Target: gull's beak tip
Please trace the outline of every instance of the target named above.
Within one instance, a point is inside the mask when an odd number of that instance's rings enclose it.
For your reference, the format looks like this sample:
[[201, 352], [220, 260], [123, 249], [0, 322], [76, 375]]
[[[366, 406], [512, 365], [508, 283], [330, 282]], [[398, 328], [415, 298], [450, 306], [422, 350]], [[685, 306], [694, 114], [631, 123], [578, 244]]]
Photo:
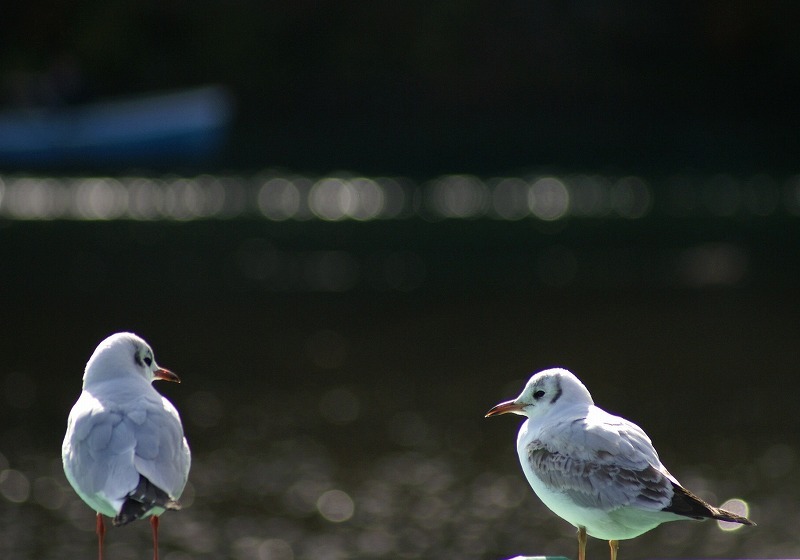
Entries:
[[160, 380], [168, 381], [178, 383], [182, 382], [181, 381], [178, 375], [171, 371], [164, 368], [160, 368], [154, 371], [154, 378]]
[[490, 409], [485, 415], [485, 418], [493, 417], [494, 416], [509, 413], [518, 413], [522, 410], [522, 406], [515, 401], [507, 401], [499, 404]]

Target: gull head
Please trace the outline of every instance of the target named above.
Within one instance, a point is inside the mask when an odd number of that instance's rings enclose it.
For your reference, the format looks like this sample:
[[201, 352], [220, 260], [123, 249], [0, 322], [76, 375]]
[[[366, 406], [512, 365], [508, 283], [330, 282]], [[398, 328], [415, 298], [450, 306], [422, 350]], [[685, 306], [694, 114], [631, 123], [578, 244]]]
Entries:
[[122, 378], [130, 376], [140, 376], [149, 383], [155, 380], [162, 380], [180, 382], [179, 376], [169, 370], [161, 367], [156, 363], [152, 349], [142, 338], [132, 333], [123, 332], [111, 335], [100, 343], [87, 363], [84, 375], [84, 385], [116, 378]]
[[589, 392], [580, 380], [573, 374], [565, 369], [555, 368], [538, 372], [529, 379], [522, 392], [516, 399], [498, 404], [486, 413], [486, 417], [509, 413], [521, 415], [533, 418], [541, 416], [556, 408], [560, 408], [572, 405], [581, 405], [590, 406], [594, 403]]

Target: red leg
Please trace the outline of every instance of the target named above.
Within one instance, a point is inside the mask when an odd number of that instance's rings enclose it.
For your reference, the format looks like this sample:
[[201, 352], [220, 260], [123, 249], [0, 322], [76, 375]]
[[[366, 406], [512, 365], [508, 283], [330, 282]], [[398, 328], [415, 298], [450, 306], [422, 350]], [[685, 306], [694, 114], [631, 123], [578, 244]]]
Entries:
[[153, 560], [159, 560], [158, 549], [158, 536], [159, 516], [154, 515], [150, 518], [153, 534], [153, 545], [154, 549]]
[[98, 539], [98, 559], [103, 560], [103, 545], [105, 533], [105, 528], [103, 518], [101, 514], [97, 512], [96, 517], [96, 532]]

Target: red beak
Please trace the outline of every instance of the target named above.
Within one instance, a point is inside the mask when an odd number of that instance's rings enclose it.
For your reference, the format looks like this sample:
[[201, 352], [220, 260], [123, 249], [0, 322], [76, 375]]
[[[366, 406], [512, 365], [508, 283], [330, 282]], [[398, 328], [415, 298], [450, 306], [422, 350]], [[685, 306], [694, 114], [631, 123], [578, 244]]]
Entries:
[[503, 414], [510, 413], [521, 413], [524, 407], [520, 404], [512, 400], [501, 403], [495, 406], [486, 413], [485, 417], [490, 417]]
[[154, 371], [154, 377], [155, 379], [167, 381], [179, 383], [181, 382], [179, 377], [173, 372], [164, 368], [160, 368]]

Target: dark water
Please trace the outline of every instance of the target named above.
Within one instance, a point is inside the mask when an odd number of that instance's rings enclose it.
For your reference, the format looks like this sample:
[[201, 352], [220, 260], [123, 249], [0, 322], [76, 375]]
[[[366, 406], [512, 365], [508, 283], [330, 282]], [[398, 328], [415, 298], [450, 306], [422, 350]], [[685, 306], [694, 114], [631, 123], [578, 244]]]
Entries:
[[[162, 517], [162, 559], [504, 558], [520, 554], [576, 555], [572, 528], [543, 507], [524, 481], [513, 449], [519, 418], [483, 419], [491, 405], [516, 396], [531, 371], [558, 364], [570, 368], [587, 384], [597, 403], [644, 426], [675, 476], [700, 496], [719, 503], [733, 497], [746, 500], [758, 527], [723, 533], [714, 523], [672, 523], [621, 545], [621, 557], [785, 557], [800, 554], [798, 419], [798, 228], [794, 222], [677, 224], [653, 221], [643, 224], [565, 226], [556, 231], [486, 221], [271, 225], [254, 222], [210, 222], [173, 225], [118, 223], [7, 223], [0, 229], [3, 283], [0, 454], [0, 557], [17, 559], [94, 558], [94, 515], [69, 488], [60, 466], [60, 446], [69, 409], [79, 393], [82, 368], [97, 343], [112, 331], [133, 330], [153, 344], [159, 363], [181, 374], [182, 385], [157, 385], [181, 410], [194, 458], [183, 510]], [[108, 559], [149, 558], [149, 525], [143, 522], [107, 533]], [[734, 267], [733, 276], [703, 276], [703, 254]], [[607, 544], [592, 539], [588, 553], [595, 559], [607, 555]]]

